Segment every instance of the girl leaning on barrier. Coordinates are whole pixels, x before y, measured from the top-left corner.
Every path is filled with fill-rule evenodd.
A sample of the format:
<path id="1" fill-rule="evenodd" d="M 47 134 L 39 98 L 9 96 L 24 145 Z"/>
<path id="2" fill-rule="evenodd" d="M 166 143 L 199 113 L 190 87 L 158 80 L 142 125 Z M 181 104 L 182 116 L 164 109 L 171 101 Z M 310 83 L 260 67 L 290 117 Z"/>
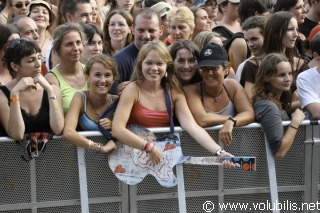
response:
<path id="1" fill-rule="evenodd" d="M 115 144 L 112 140 L 103 146 L 84 137 L 77 132 L 78 124 L 82 131 L 99 131 L 98 121 L 102 127 L 106 129 L 111 129 L 111 121 L 107 118 L 100 119 L 100 115 L 118 98 L 118 96 L 107 94 L 115 80 L 119 79 L 119 75 L 117 71 L 115 62 L 109 57 L 103 54 L 99 54 L 94 56 L 88 61 L 85 72 L 89 86 L 89 90 L 76 92 L 72 99 L 69 110 L 66 115 L 65 126 L 63 133 L 63 137 L 70 142 L 78 146 L 98 151 L 100 153 L 107 153 L 115 148 Z"/>
<path id="2" fill-rule="evenodd" d="M 180 123 L 182 128 L 186 131 L 201 145 L 206 149 L 213 154 L 219 155 L 222 157 L 232 156 L 230 153 L 222 151 L 222 149 L 210 136 L 207 132 L 196 123 L 189 109 L 183 92 L 180 87 L 174 67 L 172 59 L 164 43 L 160 41 L 151 41 L 144 45 L 139 52 L 135 69 L 131 79 L 133 82 L 129 83 L 122 92 L 120 98 L 114 117 L 112 128 L 112 135 L 123 143 L 135 148 L 145 150 L 147 142 L 127 129 L 126 125 L 141 125 L 145 127 L 166 127 L 170 126 L 170 121 L 165 100 L 165 93 L 168 92 L 171 98 L 173 112 Z M 151 149 L 145 151 L 150 151 L 151 159 L 154 164 L 158 164 L 163 153 L 153 144 Z M 230 162 L 226 162 L 225 167 L 235 167 Z"/>
<path id="3" fill-rule="evenodd" d="M 305 117 L 304 113 L 299 109 L 297 109 L 291 114 L 291 94 L 290 88 L 293 81 L 293 75 L 292 77 L 293 69 L 289 61 L 284 55 L 276 53 L 272 53 L 265 56 L 260 65 L 256 77 L 256 82 L 253 88 L 253 96 L 252 98 L 256 119 L 262 126 L 273 154 L 278 159 L 283 158 L 291 147 L 298 130 L 299 126 Z M 283 120 L 290 120 L 289 114 L 291 115 L 291 122 L 286 132 L 284 134 L 282 123 Z"/>
<path id="4" fill-rule="evenodd" d="M 18 39 L 10 42 L 5 52 L 4 61 L 10 72 L 15 73 L 15 78 L 0 88 L 1 118 L 1 122 L 9 136 L 16 140 L 23 140 L 24 133 L 41 132 L 39 131 L 52 132 L 57 135 L 61 135 L 64 124 L 64 120 L 62 108 L 62 99 L 59 87 L 50 84 L 41 74 L 41 65 L 43 56 L 41 54 L 41 49 L 34 43 L 25 39 Z"/>

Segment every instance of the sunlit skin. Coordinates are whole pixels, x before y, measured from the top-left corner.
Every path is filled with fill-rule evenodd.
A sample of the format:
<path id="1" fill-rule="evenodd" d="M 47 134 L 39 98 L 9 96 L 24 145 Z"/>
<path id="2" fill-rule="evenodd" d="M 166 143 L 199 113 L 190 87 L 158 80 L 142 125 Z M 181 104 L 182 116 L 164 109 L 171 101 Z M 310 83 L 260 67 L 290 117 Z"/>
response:
<path id="1" fill-rule="evenodd" d="M 77 6 L 77 10 L 72 14 L 68 13 L 66 14 L 67 20 L 68 22 L 83 23 L 92 23 L 92 9 L 90 3 L 78 3 Z"/>
<path id="2" fill-rule="evenodd" d="M 162 60 L 158 53 L 156 51 L 152 50 L 152 51 L 148 53 L 146 57 L 142 62 L 142 72 L 144 77 L 146 81 L 155 82 L 160 82 L 163 77 L 164 77 L 167 67 L 167 65 L 164 60 Z"/>
<path id="3" fill-rule="evenodd" d="M 131 32 L 129 27 L 127 23 L 125 18 L 119 14 L 114 14 L 110 19 L 108 30 L 111 40 L 118 41 L 122 41 L 126 40 L 129 33 Z"/>
<path id="4" fill-rule="evenodd" d="M 82 60 L 80 60 L 84 63 L 86 63 L 93 55 L 97 54 L 102 53 L 103 46 L 102 45 L 102 39 L 100 35 L 96 33 L 93 37 L 91 42 L 88 42 L 83 48 Z"/>
<path id="5" fill-rule="evenodd" d="M 75 31 L 68 32 L 70 33 L 65 34 L 62 40 L 61 46 L 58 52 L 59 56 L 65 60 L 65 61 L 76 62 L 80 60 L 81 55 L 83 51 L 83 44 L 79 33 Z"/>
<path id="6" fill-rule="evenodd" d="M 252 28 L 248 30 L 245 30 L 244 33 L 244 37 L 252 54 L 255 55 L 257 55 L 261 49 L 261 48 L 263 45 L 264 38 L 260 28 Z"/>
<path id="7" fill-rule="evenodd" d="M 187 39 L 185 40 L 190 40 L 194 29 L 191 29 L 189 25 L 185 22 L 184 22 L 177 20 L 171 20 L 169 26 L 169 32 L 172 38 L 174 43 L 180 40 Z"/>
<path id="8" fill-rule="evenodd" d="M 102 63 L 98 62 L 97 62 L 92 65 L 91 71 L 87 79 L 90 84 L 90 93 L 92 94 L 96 94 L 103 95 L 107 94 L 111 87 L 114 82 L 114 77 L 111 69 L 107 69 Z"/>
<path id="9" fill-rule="evenodd" d="M 27 5 L 30 4 L 31 1 L 29 0 L 12 0 L 12 4 L 9 7 L 10 12 L 15 16 L 19 16 L 22 15 L 26 16 L 27 14 Z M 23 3 L 21 8 L 16 8 L 18 7 L 14 6 L 20 3 Z"/>
<path id="10" fill-rule="evenodd" d="M 117 4 L 118 8 L 125 9 L 123 10 L 129 11 L 131 10 L 134 4 L 134 0 L 117 0 Z"/>
<path id="11" fill-rule="evenodd" d="M 206 85 L 213 87 L 219 87 L 223 84 L 225 75 L 227 74 L 225 69 L 224 69 L 222 65 L 217 66 L 219 67 L 202 67 L 200 68 L 202 77 Z"/>
<path id="12" fill-rule="evenodd" d="M 92 23 L 95 23 L 98 15 L 98 8 L 96 0 L 90 0 L 90 4 L 92 9 L 92 14 L 91 12 L 92 18 Z"/>
<path id="13" fill-rule="evenodd" d="M 36 22 L 32 19 L 28 17 L 21 19 L 19 19 L 17 23 L 17 27 L 19 31 L 20 35 L 22 38 L 26 38 L 29 40 L 34 41 L 37 43 L 39 42 L 39 38 L 38 29 Z"/>
<path id="14" fill-rule="evenodd" d="M 269 81 L 270 85 L 276 93 L 278 99 L 280 99 L 281 94 L 285 91 L 290 91 L 290 89 L 293 79 L 292 73 L 292 69 L 291 64 L 287 61 L 282 61 L 276 65 L 276 68 L 277 72 L 272 80 Z"/>
<path id="15" fill-rule="evenodd" d="M 159 39 L 162 34 L 162 29 L 160 25 L 159 21 L 155 15 L 154 15 L 149 19 L 144 18 L 141 14 L 136 17 L 135 23 L 132 34 L 134 35 L 134 42 L 135 46 L 139 49 L 145 44 L 150 41 L 155 40 L 159 40 Z"/>
<path id="16" fill-rule="evenodd" d="M 295 45 L 296 40 L 298 36 L 298 24 L 296 19 L 294 18 L 292 18 L 289 23 L 288 26 L 286 33 L 283 38 L 282 43 L 285 49 L 286 48 L 293 48 Z"/>
<path id="17" fill-rule="evenodd" d="M 195 31 L 199 32 L 206 31 L 211 31 L 211 20 L 210 20 L 208 15 L 206 11 L 206 10 L 200 8 L 200 9 L 197 10 L 195 18 Z"/>
<path id="18" fill-rule="evenodd" d="M 196 68 L 197 62 L 191 51 L 187 49 L 181 49 L 177 52 L 175 60 L 174 61 L 175 68 L 179 79 L 183 85 L 188 84 L 195 74 L 196 72 Z"/>
<path id="19" fill-rule="evenodd" d="M 35 5 L 37 6 L 33 6 L 31 11 L 30 12 L 30 18 L 32 18 L 36 23 L 38 27 L 39 29 L 40 27 L 45 29 L 49 26 L 49 22 L 50 18 L 48 9 L 46 7 L 39 5 Z"/>
<path id="20" fill-rule="evenodd" d="M 299 0 L 296 5 L 288 10 L 288 12 L 292 13 L 293 14 L 294 14 L 298 22 L 298 24 L 302 24 L 305 20 L 305 18 L 307 11 L 304 6 L 304 2 L 303 0 Z"/>
<path id="21" fill-rule="evenodd" d="M 31 77 L 33 78 L 37 76 L 37 75 L 41 75 L 41 69 L 42 55 L 39 53 L 34 53 L 34 54 L 22 58 L 19 64 L 14 64 L 16 63 L 11 62 L 11 65 L 18 74 L 19 72 L 19 77 L 22 78 L 27 77 Z"/>

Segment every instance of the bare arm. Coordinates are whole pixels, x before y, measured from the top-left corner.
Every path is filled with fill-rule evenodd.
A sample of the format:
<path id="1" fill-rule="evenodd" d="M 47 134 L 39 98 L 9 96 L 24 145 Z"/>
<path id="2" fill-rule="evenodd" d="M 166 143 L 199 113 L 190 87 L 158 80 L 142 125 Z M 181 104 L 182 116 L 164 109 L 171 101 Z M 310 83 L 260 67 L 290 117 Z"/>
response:
<path id="1" fill-rule="evenodd" d="M 222 115 L 214 113 L 206 112 L 202 103 L 201 99 L 200 88 L 200 84 L 198 83 L 196 84 L 188 85 L 184 86 L 183 90 L 184 90 L 186 97 L 187 103 L 192 114 L 198 125 L 202 127 L 206 127 L 221 124 L 223 124 L 230 116 L 226 115 Z"/>
<path id="2" fill-rule="evenodd" d="M 233 61 L 232 68 L 235 70 L 237 70 L 238 66 L 244 61 L 247 59 L 247 44 L 245 40 L 246 39 L 240 38 L 236 38 L 232 43 L 229 50 L 229 55 L 231 51 L 231 53 L 233 56 Z"/>
<path id="3" fill-rule="evenodd" d="M 254 85 L 255 84 L 247 81 L 245 81 L 245 87 L 244 88 L 247 95 L 250 101 L 251 101 L 253 93 L 252 95 L 252 89 Z"/>
<path id="4" fill-rule="evenodd" d="M 183 93 L 180 93 L 176 91 L 172 90 L 173 101 L 174 103 L 175 109 L 175 113 L 179 121 L 182 128 L 189 133 L 191 137 L 195 139 L 198 143 L 211 153 L 215 154 L 217 150 L 221 148 L 210 136 L 207 132 L 196 123 L 188 107 L 186 99 Z M 226 152 L 222 155 L 225 156 L 232 156 L 231 154 Z"/>
<path id="5" fill-rule="evenodd" d="M 45 79 L 50 83 L 58 86 L 59 88 L 59 83 L 57 78 L 56 77 L 53 73 L 48 73 L 45 75 Z"/>

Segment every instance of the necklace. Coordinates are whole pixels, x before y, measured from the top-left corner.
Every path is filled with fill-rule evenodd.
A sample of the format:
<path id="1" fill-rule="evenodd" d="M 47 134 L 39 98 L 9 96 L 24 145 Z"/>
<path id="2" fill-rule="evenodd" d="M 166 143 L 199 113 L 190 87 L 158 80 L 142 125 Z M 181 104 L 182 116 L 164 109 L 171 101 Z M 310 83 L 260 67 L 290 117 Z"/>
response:
<path id="1" fill-rule="evenodd" d="M 89 96 L 90 92 L 89 90 L 88 93 L 88 100 L 92 107 L 94 111 L 94 113 L 100 117 L 102 113 L 98 113 L 95 108 L 91 101 Z M 108 99 L 109 95 L 108 94 L 107 99 Z M 106 100 L 107 103 L 108 100 Z"/>
<path id="2" fill-rule="evenodd" d="M 217 103 L 219 99 L 219 97 L 221 94 L 223 90 L 224 86 L 223 85 L 218 95 L 217 96 L 213 96 L 213 98 L 214 102 Z M 207 92 L 204 86 L 204 91 L 208 94 L 206 95 L 212 96 L 212 95 Z"/>
<path id="3" fill-rule="evenodd" d="M 63 75 L 68 81 L 75 83 L 76 83 L 80 82 L 83 78 L 84 74 L 83 73 L 84 71 L 82 66 L 81 65 L 80 63 L 81 68 L 82 72 L 81 73 L 81 77 L 77 79 L 79 80 L 75 80 L 69 79 L 69 77 L 64 74 L 65 73 L 60 72 L 62 76 Z M 59 64 L 59 71 L 61 71 L 60 66 Z"/>
<path id="4" fill-rule="evenodd" d="M 8 19 L 1 11 L 0 14 L 7 20 Z"/>
<path id="5" fill-rule="evenodd" d="M 42 44 L 40 48 L 41 49 L 42 49 L 47 39 L 45 36 L 45 39 Z"/>

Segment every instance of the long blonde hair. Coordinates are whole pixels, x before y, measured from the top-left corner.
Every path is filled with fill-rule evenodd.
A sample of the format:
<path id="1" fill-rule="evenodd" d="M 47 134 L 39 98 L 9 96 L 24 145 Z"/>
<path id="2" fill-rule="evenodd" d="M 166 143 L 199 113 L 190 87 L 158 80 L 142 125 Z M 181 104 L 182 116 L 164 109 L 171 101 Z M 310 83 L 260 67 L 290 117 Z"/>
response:
<path id="1" fill-rule="evenodd" d="M 142 63 L 150 52 L 153 51 L 157 52 L 160 57 L 167 65 L 167 77 L 163 77 L 161 80 L 161 85 L 165 88 L 166 83 L 169 83 L 172 88 L 177 90 L 178 91 L 182 92 L 181 86 L 177 77 L 177 76 L 176 72 L 174 68 L 173 61 L 166 47 L 163 42 L 159 41 L 151 41 L 143 45 L 138 54 L 134 71 L 131 77 L 131 81 L 140 80 L 144 78 L 142 71 Z"/>

